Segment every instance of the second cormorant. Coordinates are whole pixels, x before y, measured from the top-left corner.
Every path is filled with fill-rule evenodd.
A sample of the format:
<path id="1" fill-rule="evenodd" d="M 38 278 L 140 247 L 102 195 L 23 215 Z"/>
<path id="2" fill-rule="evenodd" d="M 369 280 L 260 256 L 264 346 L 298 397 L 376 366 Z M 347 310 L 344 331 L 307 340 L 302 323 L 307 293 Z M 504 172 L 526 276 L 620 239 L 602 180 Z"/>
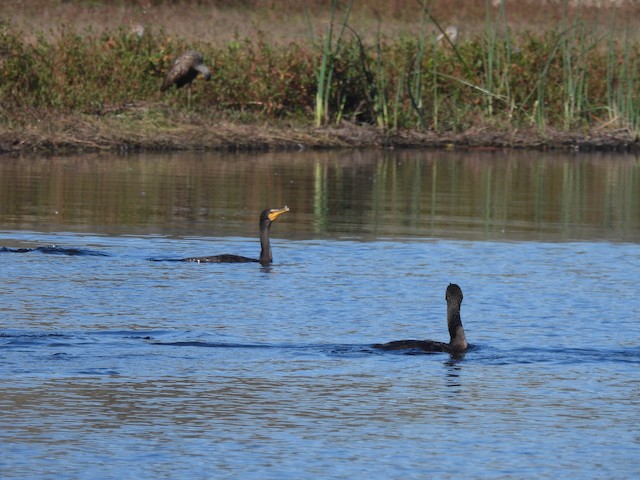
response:
<path id="1" fill-rule="evenodd" d="M 468 347 L 461 319 L 460 311 L 463 298 L 463 294 L 461 288 L 456 284 L 450 284 L 446 290 L 445 298 L 447 303 L 447 320 L 450 337 L 450 343 L 439 342 L 431 340 L 402 340 L 381 344 L 376 344 L 372 347 L 387 350 L 401 350 L 410 349 L 419 350 L 427 352 L 446 352 L 452 354 L 461 354 L 465 352 Z"/>

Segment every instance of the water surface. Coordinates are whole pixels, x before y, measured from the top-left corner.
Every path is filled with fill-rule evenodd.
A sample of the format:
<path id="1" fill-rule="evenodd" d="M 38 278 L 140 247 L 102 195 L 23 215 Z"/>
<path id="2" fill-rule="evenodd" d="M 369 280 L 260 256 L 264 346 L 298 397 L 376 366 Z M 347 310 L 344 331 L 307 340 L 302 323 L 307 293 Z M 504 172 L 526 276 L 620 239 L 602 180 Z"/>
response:
<path id="1" fill-rule="evenodd" d="M 527 153 L 381 152 L 322 152 L 257 155 L 146 155 L 116 158 L 94 157 L 0 160 L 0 247 L 37 249 L 22 253 L 0 251 L 0 372 L 4 380 L 0 389 L 0 467 L 3 478 L 301 478 L 434 478 L 557 478 L 631 478 L 640 474 L 640 337 L 637 280 L 640 269 L 640 161 L 628 156 L 564 156 Z M 444 293 L 449 282 L 459 283 L 465 293 L 462 316 L 471 350 L 460 360 L 444 354 L 381 352 L 370 348 L 372 343 L 409 338 L 447 340 Z M 272 225 L 273 266 L 148 262 L 148 258 L 227 253 L 258 256 L 257 216 L 264 207 L 288 204 L 292 210 Z"/>

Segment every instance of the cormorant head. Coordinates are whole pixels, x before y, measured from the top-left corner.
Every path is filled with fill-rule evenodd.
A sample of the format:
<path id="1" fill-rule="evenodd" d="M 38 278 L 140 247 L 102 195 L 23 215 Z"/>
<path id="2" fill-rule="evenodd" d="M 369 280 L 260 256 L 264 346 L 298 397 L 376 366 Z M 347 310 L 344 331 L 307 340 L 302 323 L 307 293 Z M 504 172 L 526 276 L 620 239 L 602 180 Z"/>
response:
<path id="1" fill-rule="evenodd" d="M 457 301 L 457 303 L 461 304 L 463 299 L 463 294 L 461 288 L 456 284 L 450 284 L 447 288 L 445 298 L 448 303 L 452 301 Z"/>
<path id="2" fill-rule="evenodd" d="M 282 208 L 278 209 L 267 209 L 262 212 L 260 216 L 260 222 L 261 224 L 265 223 L 268 224 L 275 220 L 279 216 L 284 213 L 291 211 L 287 205 Z"/>

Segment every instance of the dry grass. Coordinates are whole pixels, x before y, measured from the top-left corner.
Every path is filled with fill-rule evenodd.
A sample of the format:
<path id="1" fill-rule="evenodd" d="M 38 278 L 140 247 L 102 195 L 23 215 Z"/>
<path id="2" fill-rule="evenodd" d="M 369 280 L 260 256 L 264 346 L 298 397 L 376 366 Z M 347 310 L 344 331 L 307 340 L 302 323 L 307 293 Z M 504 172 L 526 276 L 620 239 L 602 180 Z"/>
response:
<path id="1" fill-rule="evenodd" d="M 147 0 L 127 1 L 121 0 L 69 1 L 37 0 L 3 0 L 0 15 L 29 35 L 39 32 L 52 35 L 63 25 L 81 32 L 89 28 L 96 32 L 121 28 L 133 28 L 137 25 L 164 30 L 168 35 L 182 38 L 188 41 L 201 41 L 216 44 L 228 42 L 235 37 L 250 37 L 261 31 L 269 42 L 295 42 L 323 33 L 329 18 L 328 0 L 279 0 L 248 0 L 242 1 L 220 0 Z M 612 24 L 622 34 L 627 27 L 632 35 L 638 36 L 637 22 L 640 17 L 640 2 L 633 0 L 505 0 L 508 24 L 515 31 L 531 31 L 540 33 L 557 27 L 563 18 L 572 18 L 578 15 L 597 29 L 610 31 Z M 421 29 L 419 0 L 371 0 L 355 2 L 350 21 L 352 27 L 366 39 L 374 37 L 379 29 L 387 37 L 416 33 Z M 457 25 L 462 39 L 473 37 L 481 33 L 485 26 L 487 0 L 423 0 L 440 23 Z M 493 7 L 494 13 L 498 13 L 500 7 Z M 621 6 L 609 6 L 610 2 Z"/>

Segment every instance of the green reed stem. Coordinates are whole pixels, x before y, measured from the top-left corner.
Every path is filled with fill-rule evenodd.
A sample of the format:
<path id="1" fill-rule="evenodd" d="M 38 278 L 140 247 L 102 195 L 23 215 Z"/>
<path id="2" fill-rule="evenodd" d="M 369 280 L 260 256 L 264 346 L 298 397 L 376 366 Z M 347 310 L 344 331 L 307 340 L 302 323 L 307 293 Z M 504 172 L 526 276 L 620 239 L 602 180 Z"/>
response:
<path id="1" fill-rule="evenodd" d="M 315 107 L 315 123 L 317 127 L 328 121 L 329 111 L 329 101 L 331 93 L 331 84 L 334 68 L 334 61 L 338 51 L 339 51 L 342 37 L 346 28 L 352 7 L 355 0 L 350 0 L 347 5 L 341 29 L 335 42 L 335 47 L 332 47 L 333 43 L 333 26 L 336 14 L 338 4 L 337 0 L 331 0 L 330 20 L 323 44 L 321 61 L 320 66 L 317 71 L 317 87 Z"/>

